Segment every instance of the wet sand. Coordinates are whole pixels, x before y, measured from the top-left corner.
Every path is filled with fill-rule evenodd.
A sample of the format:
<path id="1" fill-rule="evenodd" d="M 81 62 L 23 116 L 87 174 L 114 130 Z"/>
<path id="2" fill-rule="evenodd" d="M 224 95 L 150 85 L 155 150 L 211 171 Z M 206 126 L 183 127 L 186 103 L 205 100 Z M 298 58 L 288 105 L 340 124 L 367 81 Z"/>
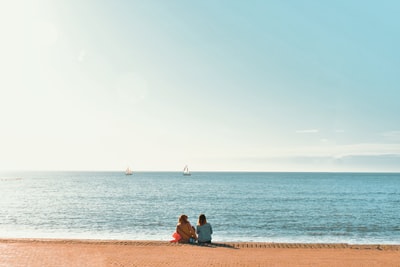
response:
<path id="1" fill-rule="evenodd" d="M 228 242 L 222 243 L 215 243 L 209 246 L 170 243 L 166 241 L 113 241 L 91 240 L 64 240 L 42 239 L 0 239 L 0 266 L 127 266 L 342 266 L 400 266 L 400 245 L 359 245 L 337 244 L 303 244 L 281 243 L 260 243 L 244 242 L 232 243 Z"/>

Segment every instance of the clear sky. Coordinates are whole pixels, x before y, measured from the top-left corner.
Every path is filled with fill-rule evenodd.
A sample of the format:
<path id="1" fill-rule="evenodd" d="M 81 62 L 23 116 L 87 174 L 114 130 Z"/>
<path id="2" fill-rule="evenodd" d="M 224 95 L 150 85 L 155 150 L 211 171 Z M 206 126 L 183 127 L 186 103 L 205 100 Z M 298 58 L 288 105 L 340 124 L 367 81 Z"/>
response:
<path id="1" fill-rule="evenodd" d="M 187 163 L 192 171 L 211 170 L 252 171 L 400 171 L 400 1 L 390 1 L 301 1 L 163 0 L 153 1 L 50 0 L 46 1 L 0 1 L 0 170 L 124 170 L 128 165 L 134 170 L 182 170 Z"/>

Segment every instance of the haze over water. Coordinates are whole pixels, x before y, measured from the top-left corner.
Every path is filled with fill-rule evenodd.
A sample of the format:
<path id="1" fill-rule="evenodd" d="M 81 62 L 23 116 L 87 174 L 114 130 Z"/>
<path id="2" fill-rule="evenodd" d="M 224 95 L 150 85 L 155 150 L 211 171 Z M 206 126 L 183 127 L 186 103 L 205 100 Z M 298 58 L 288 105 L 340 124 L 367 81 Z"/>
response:
<path id="1" fill-rule="evenodd" d="M 377 1 L 305 1 L 148 0 L 144 1 L 64 0 L 30 0 L 0 1 L 0 171 L 19 170 L 91 170 L 114 171 L 132 167 L 136 171 L 180 171 L 185 164 L 198 171 L 253 171 L 400 172 L 399 72 L 400 52 L 400 1 L 389 0 Z"/>

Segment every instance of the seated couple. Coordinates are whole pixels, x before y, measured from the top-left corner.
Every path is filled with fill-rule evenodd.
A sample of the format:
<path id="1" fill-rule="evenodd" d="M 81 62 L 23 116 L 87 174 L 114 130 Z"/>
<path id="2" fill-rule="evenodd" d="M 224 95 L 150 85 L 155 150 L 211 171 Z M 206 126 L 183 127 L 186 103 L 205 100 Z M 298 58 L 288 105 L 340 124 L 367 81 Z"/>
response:
<path id="1" fill-rule="evenodd" d="M 211 243 L 211 239 L 212 229 L 211 225 L 208 223 L 204 214 L 199 215 L 198 223 L 196 229 L 192 226 L 188 220 L 188 215 L 181 215 L 179 218 L 178 223 L 176 227 L 176 233 L 174 233 L 175 240 L 172 241 L 183 243 L 194 243 L 198 242 L 200 244 Z"/>

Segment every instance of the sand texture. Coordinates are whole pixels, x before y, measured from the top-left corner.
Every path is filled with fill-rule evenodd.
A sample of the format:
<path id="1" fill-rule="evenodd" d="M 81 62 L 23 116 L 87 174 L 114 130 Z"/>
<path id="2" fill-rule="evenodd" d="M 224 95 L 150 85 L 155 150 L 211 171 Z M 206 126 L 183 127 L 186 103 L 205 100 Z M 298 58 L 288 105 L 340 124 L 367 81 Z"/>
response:
<path id="1" fill-rule="evenodd" d="M 0 266 L 24 266 L 39 267 L 48 266 L 342 266 L 400 266 L 400 245 L 359 245 L 337 244 L 303 244 L 281 243 L 248 243 L 244 242 L 236 243 L 215 243 L 210 246 L 204 246 L 172 243 L 164 241 L 110 241 L 88 240 L 57 240 L 35 239 L 0 239 Z"/>

